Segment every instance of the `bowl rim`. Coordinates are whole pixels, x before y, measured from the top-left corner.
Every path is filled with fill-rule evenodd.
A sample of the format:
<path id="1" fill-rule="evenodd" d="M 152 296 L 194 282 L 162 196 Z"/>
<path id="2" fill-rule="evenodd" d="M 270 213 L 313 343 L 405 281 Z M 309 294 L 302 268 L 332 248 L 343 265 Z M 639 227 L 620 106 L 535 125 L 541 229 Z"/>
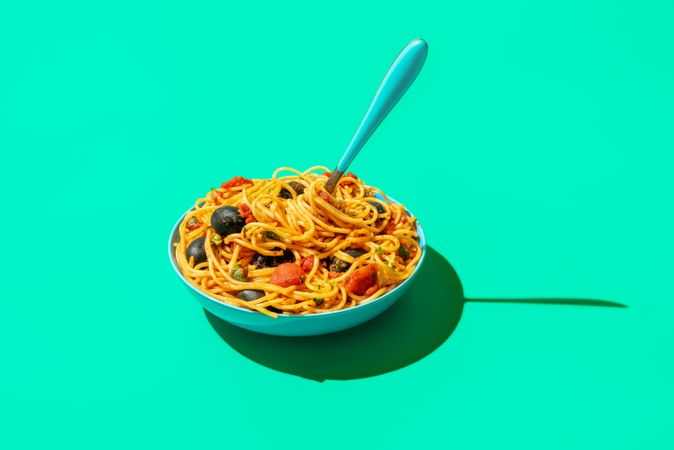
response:
<path id="1" fill-rule="evenodd" d="M 324 317 L 332 315 L 347 314 L 358 309 L 375 303 L 388 297 L 401 288 L 411 282 L 418 272 L 424 261 L 427 251 L 427 247 L 425 234 L 420 224 L 418 217 L 413 215 L 409 209 L 405 208 L 405 211 L 416 218 L 416 229 L 419 236 L 419 245 L 422 251 L 421 256 L 411 275 L 396 287 L 378 298 L 361 303 L 355 306 L 334 311 L 298 315 L 282 314 L 278 314 L 277 318 L 271 320 L 301 320 L 301 318 L 319 317 Z M 171 265 L 176 273 L 185 284 L 191 289 L 206 299 L 219 305 L 222 305 L 244 313 L 247 313 L 261 317 L 266 317 L 262 313 L 241 307 L 213 298 L 207 293 L 194 286 L 182 273 L 177 265 L 174 254 L 173 242 L 173 238 L 185 215 L 195 207 L 192 207 L 182 214 L 171 230 L 168 241 L 168 254 Z M 397 200 L 390 196 L 386 196 L 391 203 L 400 204 Z"/>

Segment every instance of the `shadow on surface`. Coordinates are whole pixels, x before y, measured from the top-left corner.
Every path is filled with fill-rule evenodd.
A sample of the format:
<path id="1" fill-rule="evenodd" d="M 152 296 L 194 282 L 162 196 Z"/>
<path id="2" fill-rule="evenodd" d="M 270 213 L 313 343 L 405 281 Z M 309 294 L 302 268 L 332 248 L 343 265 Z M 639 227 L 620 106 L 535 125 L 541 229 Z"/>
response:
<path id="1" fill-rule="evenodd" d="M 326 335 L 306 337 L 284 337 L 261 334 L 245 330 L 224 321 L 205 310 L 208 321 L 221 338 L 237 351 L 255 362 L 276 370 L 319 381 L 330 379 L 342 380 L 369 377 L 393 371 L 411 364 L 428 355 L 445 342 L 459 323 L 465 302 L 533 303 L 567 305 L 627 307 L 618 303 L 599 300 L 565 299 L 465 299 L 458 275 L 444 257 L 429 246 L 424 264 L 406 294 L 387 311 L 367 323 L 345 331 Z"/>
<path id="2" fill-rule="evenodd" d="M 487 298 L 467 299 L 466 297 L 465 302 L 484 303 L 512 303 L 535 304 L 562 305 L 591 306 L 613 307 L 622 308 L 627 308 L 627 305 L 615 302 L 603 300 L 585 299 L 561 298 L 514 298 L 510 299 L 506 298 L 498 298 L 491 299 Z"/>

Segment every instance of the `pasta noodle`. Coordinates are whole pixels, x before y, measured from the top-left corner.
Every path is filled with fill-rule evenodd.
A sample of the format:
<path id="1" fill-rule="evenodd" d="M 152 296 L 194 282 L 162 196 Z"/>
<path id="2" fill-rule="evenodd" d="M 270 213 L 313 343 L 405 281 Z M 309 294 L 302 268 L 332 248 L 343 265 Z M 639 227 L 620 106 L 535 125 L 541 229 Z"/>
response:
<path id="1" fill-rule="evenodd" d="M 421 256 L 415 218 L 409 216 L 402 205 L 393 203 L 378 189 L 367 185 L 351 173 L 344 174 L 332 195 L 323 188 L 330 174 L 325 167 L 317 166 L 302 172 L 289 168 L 278 168 L 270 179 L 248 179 L 236 177 L 196 201 L 194 208 L 186 214 L 179 226 L 180 241 L 175 244 L 175 256 L 180 271 L 193 285 L 214 299 L 275 317 L 279 314 L 307 314 L 341 310 L 378 298 L 401 283 L 412 274 Z"/>

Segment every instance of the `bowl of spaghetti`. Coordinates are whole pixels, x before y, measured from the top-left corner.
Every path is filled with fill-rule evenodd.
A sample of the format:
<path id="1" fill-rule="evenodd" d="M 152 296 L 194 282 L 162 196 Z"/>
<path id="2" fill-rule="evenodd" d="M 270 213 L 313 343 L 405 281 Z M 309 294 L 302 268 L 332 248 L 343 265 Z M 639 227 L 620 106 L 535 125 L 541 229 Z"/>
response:
<path id="1" fill-rule="evenodd" d="M 302 172 L 289 168 L 278 168 L 269 179 L 248 179 L 238 176 L 211 190 L 178 220 L 169 237 L 169 257 L 173 268 L 204 308 L 223 320 L 252 331 L 285 336 L 309 336 L 340 331 L 360 324 L 382 313 L 402 296 L 422 264 L 425 254 L 425 236 L 415 217 L 402 205 L 351 173 L 344 175 L 331 195 L 324 188 L 330 174 L 326 167 L 316 166 Z"/>

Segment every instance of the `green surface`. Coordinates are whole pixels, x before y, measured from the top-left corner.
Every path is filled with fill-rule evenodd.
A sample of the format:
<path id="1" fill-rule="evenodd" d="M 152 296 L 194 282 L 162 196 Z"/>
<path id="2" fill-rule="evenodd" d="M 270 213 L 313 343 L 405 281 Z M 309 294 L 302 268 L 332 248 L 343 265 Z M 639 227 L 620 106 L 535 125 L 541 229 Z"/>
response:
<path id="1" fill-rule="evenodd" d="M 292 449 L 365 448 L 672 449 L 673 296 L 674 38 L 672 2 L 480 2 L 445 3 L 282 5 L 153 2 L 9 3 L 0 6 L 0 181 L 3 249 L 0 301 L 0 448 L 265 448 Z M 421 220 L 433 249 L 428 269 L 410 295 L 384 317 L 349 334 L 298 341 L 253 336 L 208 319 L 171 270 L 166 253 L 167 236 L 176 218 L 203 192 L 231 176 L 267 177 L 277 167 L 336 163 L 387 68 L 399 50 L 414 37 L 426 38 L 431 49 L 421 76 L 354 163 L 353 171 L 405 203 Z M 561 299 L 554 305 L 520 302 L 464 302 L 468 299 Z M 583 298 L 627 305 L 587 305 Z"/>

